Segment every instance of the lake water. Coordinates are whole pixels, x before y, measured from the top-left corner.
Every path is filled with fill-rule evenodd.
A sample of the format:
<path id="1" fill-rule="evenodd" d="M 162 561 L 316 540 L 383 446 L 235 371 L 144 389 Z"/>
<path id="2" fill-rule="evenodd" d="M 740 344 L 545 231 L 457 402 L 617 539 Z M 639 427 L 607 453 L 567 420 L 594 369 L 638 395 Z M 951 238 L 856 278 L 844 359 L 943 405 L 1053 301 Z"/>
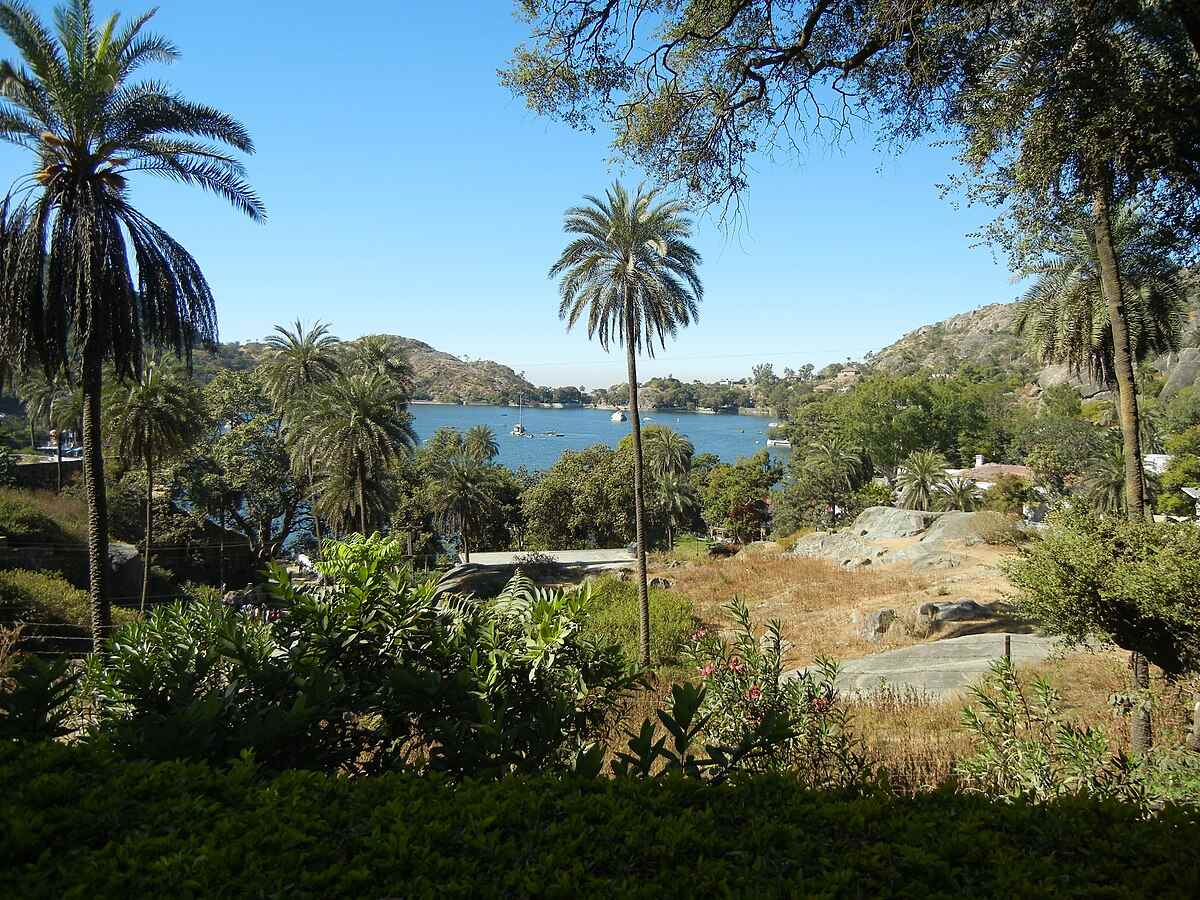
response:
<path id="1" fill-rule="evenodd" d="M 599 442 L 614 446 L 631 431 L 629 422 L 612 422 L 611 411 L 578 408 L 560 409 L 526 408 L 520 413 L 516 407 L 486 406 L 463 406 L 447 404 L 413 404 L 410 408 L 417 434 L 423 441 L 441 427 L 451 427 L 463 431 L 480 424 L 489 426 L 495 432 L 500 451 L 497 462 L 514 469 L 522 465 L 531 471 L 550 468 L 564 450 L 580 450 Z M 652 412 L 642 415 L 643 426 L 650 424 L 666 426 L 688 437 L 698 453 L 713 453 L 729 463 L 766 448 L 768 417 L 733 415 L 709 415 L 680 412 Z M 513 437 L 510 432 L 520 416 L 529 437 Z M 787 452 L 772 448 L 773 455 Z"/>

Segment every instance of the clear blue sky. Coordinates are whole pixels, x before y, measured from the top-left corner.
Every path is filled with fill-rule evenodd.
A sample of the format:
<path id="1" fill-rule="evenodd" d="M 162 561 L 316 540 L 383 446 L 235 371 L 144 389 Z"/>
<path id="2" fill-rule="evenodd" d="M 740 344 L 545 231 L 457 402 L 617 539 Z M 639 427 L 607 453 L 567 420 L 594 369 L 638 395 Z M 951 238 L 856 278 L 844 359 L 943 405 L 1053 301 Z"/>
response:
<path id="1" fill-rule="evenodd" d="M 184 52 L 181 61 L 159 73 L 189 97 L 222 107 L 249 125 L 258 147 L 249 174 L 270 209 L 267 225 L 252 225 L 217 198 L 149 178 L 133 185 L 135 203 L 194 252 L 217 294 L 222 340 L 261 339 L 277 321 L 322 318 L 344 339 L 379 331 L 415 337 L 454 354 L 500 360 L 540 384 L 607 385 L 625 380 L 621 356 L 607 356 L 582 333 L 566 335 L 557 317 L 557 291 L 545 274 L 563 243 L 561 213 L 586 193 L 600 192 L 614 177 L 607 133 L 583 134 L 535 116 L 498 84 L 496 74 L 523 33 L 509 0 L 447 0 L 433 4 L 370 0 L 334 5 L 306 0 L 162 0 L 152 28 L 170 36 Z M 746 374 L 758 360 L 782 367 L 842 360 L 879 348 L 913 327 L 1016 294 L 1006 270 L 965 237 L 987 218 L 985 210 L 954 210 L 935 188 L 952 166 L 946 150 L 917 148 L 898 158 L 878 155 L 866 133 L 855 145 L 831 152 L 815 144 L 804 159 L 759 160 L 743 227 L 732 235 L 703 218 L 697 237 L 706 292 L 700 321 L 640 373 L 706 379 Z M 19 150 L 0 148 L 4 184 L 30 167 Z M 97 0 L 97 11 L 139 12 L 149 3 Z M 35 0 L 47 15 L 54 3 Z"/>

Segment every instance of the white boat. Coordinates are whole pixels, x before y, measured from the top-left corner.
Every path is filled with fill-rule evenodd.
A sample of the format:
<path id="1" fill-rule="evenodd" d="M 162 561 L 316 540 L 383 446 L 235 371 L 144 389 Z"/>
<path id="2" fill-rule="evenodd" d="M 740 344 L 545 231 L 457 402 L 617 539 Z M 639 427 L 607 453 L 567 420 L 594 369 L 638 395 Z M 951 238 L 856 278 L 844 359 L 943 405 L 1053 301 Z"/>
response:
<path id="1" fill-rule="evenodd" d="M 523 417 L 523 395 L 520 395 L 519 400 L 519 420 L 513 427 L 510 435 L 520 437 L 528 436 L 522 421 Z"/>
<path id="2" fill-rule="evenodd" d="M 616 410 L 611 416 L 611 422 L 622 422 L 626 421 L 626 416 L 624 412 L 620 410 Z"/>
<path id="3" fill-rule="evenodd" d="M 786 439 L 780 439 L 772 438 L 767 440 L 767 446 L 785 449 L 790 449 L 791 447 L 790 441 Z"/>

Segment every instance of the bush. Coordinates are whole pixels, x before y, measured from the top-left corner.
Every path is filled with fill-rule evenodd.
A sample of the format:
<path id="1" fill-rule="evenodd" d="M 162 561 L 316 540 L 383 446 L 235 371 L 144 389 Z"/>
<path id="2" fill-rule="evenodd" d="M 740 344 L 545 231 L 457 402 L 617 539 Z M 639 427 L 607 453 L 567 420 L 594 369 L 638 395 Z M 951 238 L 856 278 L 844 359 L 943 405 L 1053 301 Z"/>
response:
<path id="1" fill-rule="evenodd" d="M 13 484 L 15 479 L 16 456 L 8 446 L 0 445 L 0 486 L 9 486 Z"/>
<path id="2" fill-rule="evenodd" d="M 63 897 L 286 896 L 297 898 L 540 896 L 578 897 L 739 896 L 983 897 L 1200 896 L 1200 869 L 1195 860 L 1196 815 L 1172 809 L 1145 820 L 1136 808 L 1071 797 L 1038 806 L 1019 801 L 1009 805 L 944 790 L 916 797 L 808 791 L 788 777 L 763 776 L 717 787 L 691 779 L 639 780 L 536 777 L 450 784 L 439 778 L 397 774 L 358 780 L 298 770 L 268 779 L 248 761 L 222 771 L 201 763 L 121 763 L 95 751 L 48 743 L 0 749 L 0 790 L 5 798 L 0 878 L 7 894 L 30 899 Z"/>
<path id="3" fill-rule="evenodd" d="M 91 627 L 91 608 L 87 592 L 75 587 L 57 573 L 16 569 L 0 571 L 0 622 L 17 623 L 35 623 L 25 630 L 25 641 L 35 641 L 35 646 L 46 644 L 62 645 L 61 649 L 86 652 L 90 648 L 80 644 L 85 637 L 90 641 Z M 121 625 L 138 619 L 138 612 L 114 606 L 112 610 L 114 624 Z M 46 629 L 45 625 L 69 627 Z"/>
<path id="4" fill-rule="evenodd" d="M 72 539 L 57 522 L 43 511 L 29 493 L 12 488 L 0 488 L 0 536 L 6 539 L 10 546 L 53 545 L 71 543 Z"/>
<path id="5" fill-rule="evenodd" d="M 987 510 L 976 513 L 976 528 L 980 537 L 985 543 L 995 546 L 1016 546 L 1028 540 L 1028 535 L 1020 526 L 1019 522 L 1011 516 L 996 511 Z"/>
<path id="6" fill-rule="evenodd" d="M 591 582 L 589 611 L 582 625 L 584 635 L 599 645 L 618 645 L 628 661 L 638 660 L 640 611 L 636 581 L 623 581 L 613 576 L 606 576 Z M 691 601 L 686 596 L 653 587 L 649 590 L 651 661 L 654 666 L 677 664 L 690 636 L 698 624 Z"/>

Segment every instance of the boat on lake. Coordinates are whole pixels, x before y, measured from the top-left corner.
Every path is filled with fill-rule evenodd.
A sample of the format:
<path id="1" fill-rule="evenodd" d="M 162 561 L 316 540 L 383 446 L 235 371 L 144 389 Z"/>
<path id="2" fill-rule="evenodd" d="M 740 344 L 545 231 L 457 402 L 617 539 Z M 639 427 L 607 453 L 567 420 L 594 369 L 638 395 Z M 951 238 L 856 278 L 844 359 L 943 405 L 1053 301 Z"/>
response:
<path id="1" fill-rule="evenodd" d="M 611 416 L 611 422 L 626 422 L 626 414 L 620 410 L 616 410 Z"/>
<path id="2" fill-rule="evenodd" d="M 522 437 L 529 436 L 523 424 L 523 394 L 519 398 L 519 420 L 513 427 L 511 431 L 511 436 Z"/>

